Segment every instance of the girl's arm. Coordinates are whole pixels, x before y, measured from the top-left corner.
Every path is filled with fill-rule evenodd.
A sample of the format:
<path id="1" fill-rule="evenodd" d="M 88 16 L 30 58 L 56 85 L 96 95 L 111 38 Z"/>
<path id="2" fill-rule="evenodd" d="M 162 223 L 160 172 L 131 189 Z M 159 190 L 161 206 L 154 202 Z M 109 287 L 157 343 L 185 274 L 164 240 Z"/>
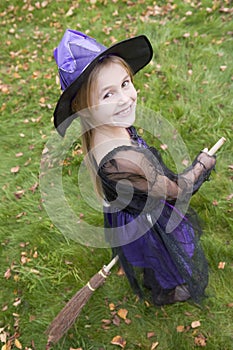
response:
<path id="1" fill-rule="evenodd" d="M 186 197 L 186 195 L 195 193 L 199 189 L 203 182 L 207 180 L 216 162 L 215 158 L 203 152 L 198 155 L 194 161 L 193 164 L 180 174 L 176 174 L 174 173 L 166 167 L 156 149 L 152 148 L 146 149 L 130 147 L 120 147 L 102 164 L 100 173 L 103 175 L 102 180 L 108 182 L 108 186 L 112 185 L 116 191 L 116 184 L 120 181 L 121 185 L 127 186 L 127 184 L 134 187 L 135 191 L 139 191 L 158 198 L 162 198 L 168 200 L 174 200 L 179 197 L 179 198 Z"/>

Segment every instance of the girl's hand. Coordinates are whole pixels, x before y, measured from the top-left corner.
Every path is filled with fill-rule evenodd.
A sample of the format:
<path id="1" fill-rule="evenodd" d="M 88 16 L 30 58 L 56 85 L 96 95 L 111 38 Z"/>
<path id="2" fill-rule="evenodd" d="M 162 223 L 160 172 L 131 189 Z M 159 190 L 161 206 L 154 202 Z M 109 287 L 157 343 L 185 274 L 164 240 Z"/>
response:
<path id="1" fill-rule="evenodd" d="M 214 156 L 210 156 L 207 152 L 209 151 L 205 149 L 199 154 L 197 158 L 197 162 L 201 164 L 205 170 L 213 169 L 216 163 L 216 157 Z"/>

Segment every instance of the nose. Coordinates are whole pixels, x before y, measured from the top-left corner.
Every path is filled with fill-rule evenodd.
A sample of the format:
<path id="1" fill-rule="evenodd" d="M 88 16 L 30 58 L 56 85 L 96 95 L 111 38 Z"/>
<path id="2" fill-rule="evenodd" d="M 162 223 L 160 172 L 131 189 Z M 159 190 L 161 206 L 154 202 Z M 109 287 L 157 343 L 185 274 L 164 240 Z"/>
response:
<path id="1" fill-rule="evenodd" d="M 120 91 L 119 96 L 119 104 L 123 104 L 127 102 L 129 98 L 129 97 L 124 91 Z"/>

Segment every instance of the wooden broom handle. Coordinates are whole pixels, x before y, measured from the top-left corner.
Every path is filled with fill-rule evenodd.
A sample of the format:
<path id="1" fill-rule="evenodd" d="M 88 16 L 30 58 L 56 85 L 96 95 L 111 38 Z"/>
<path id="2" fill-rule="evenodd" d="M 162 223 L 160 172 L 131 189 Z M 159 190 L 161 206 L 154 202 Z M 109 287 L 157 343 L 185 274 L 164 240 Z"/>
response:
<path id="1" fill-rule="evenodd" d="M 207 151 L 207 154 L 211 156 L 213 156 L 224 143 L 225 143 L 226 139 L 227 138 L 221 137 L 211 149 Z M 204 152 L 206 151 L 204 150 L 203 150 Z"/>
<path id="2" fill-rule="evenodd" d="M 116 263 L 119 259 L 118 255 L 116 255 L 110 262 L 108 265 L 103 267 L 105 272 L 107 273 L 110 272 L 111 269 Z"/>

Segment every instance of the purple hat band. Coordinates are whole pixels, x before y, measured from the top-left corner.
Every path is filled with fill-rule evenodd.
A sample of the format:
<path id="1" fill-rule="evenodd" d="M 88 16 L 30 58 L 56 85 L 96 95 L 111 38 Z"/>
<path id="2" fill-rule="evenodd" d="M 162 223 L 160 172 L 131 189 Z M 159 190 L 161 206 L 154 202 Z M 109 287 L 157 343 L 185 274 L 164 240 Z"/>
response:
<path id="1" fill-rule="evenodd" d="M 64 136 L 68 127 L 77 116 L 77 114 L 73 114 L 71 106 L 73 100 L 84 81 L 86 80 L 93 69 L 102 57 L 113 55 L 121 57 L 131 68 L 133 74 L 135 74 L 146 65 L 148 64 L 152 57 L 153 51 L 150 43 L 146 36 L 142 35 L 128 39 L 115 44 L 108 48 L 107 48 L 99 43 L 94 39 L 78 31 L 67 29 L 59 45 L 54 51 L 54 55 L 59 71 L 61 88 L 63 92 L 58 101 L 54 113 L 54 124 L 58 132 L 62 136 Z"/>
<path id="2" fill-rule="evenodd" d="M 72 30 L 66 30 L 66 31 L 59 45 L 54 51 L 54 56 L 59 69 L 60 82 L 62 91 L 65 90 L 75 79 L 81 75 L 81 74 L 89 64 L 91 62 L 98 56 L 108 48 L 100 44 L 94 39 L 89 37 L 83 33 Z"/>

